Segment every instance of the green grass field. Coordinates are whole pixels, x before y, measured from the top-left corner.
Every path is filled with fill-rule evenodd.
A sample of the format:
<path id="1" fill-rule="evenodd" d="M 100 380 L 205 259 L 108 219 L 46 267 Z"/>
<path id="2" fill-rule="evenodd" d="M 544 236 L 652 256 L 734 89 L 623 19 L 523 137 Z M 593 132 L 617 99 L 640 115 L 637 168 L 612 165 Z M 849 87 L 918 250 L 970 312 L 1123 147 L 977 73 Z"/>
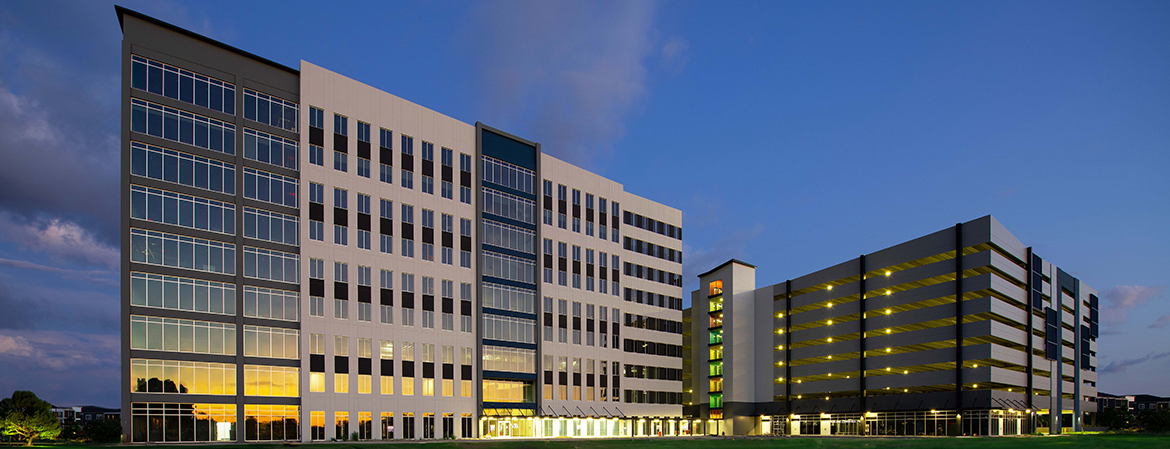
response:
<path id="1" fill-rule="evenodd" d="M 1170 435 L 1107 435 L 1076 435 L 1056 437 L 945 438 L 822 438 L 816 437 L 794 438 L 726 438 L 567 440 L 519 441 L 513 440 L 413 443 L 409 442 L 393 443 L 316 443 L 299 445 L 314 449 L 372 449 L 408 447 L 422 449 L 551 449 L 564 448 L 587 449 L 769 449 L 809 448 L 822 449 L 938 448 L 955 449 L 1036 449 L 1055 448 L 1064 449 L 1097 448 L 1120 449 L 1170 448 Z M 248 444 L 228 446 L 217 444 L 213 446 L 247 449 L 284 449 L 288 447 L 280 444 Z M 93 446 L 61 444 L 36 446 L 49 449 L 91 449 L 116 446 Z M 191 444 L 165 446 L 149 445 L 153 449 L 175 449 L 192 448 Z"/>

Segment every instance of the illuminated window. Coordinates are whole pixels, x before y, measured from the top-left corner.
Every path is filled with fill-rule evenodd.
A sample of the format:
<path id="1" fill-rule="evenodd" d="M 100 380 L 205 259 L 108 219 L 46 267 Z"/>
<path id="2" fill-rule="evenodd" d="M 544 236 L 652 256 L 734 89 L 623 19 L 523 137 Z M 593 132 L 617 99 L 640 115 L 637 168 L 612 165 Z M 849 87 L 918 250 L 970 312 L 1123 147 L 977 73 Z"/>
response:
<path id="1" fill-rule="evenodd" d="M 710 282 L 710 296 L 722 294 L 722 280 L 718 280 Z"/>

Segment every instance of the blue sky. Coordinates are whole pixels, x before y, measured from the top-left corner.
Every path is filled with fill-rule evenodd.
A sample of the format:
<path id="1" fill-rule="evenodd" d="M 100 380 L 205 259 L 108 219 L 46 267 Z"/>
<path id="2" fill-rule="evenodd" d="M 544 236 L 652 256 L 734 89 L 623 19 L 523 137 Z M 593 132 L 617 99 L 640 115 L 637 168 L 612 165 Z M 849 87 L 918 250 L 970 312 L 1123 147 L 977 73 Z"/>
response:
<path id="1" fill-rule="evenodd" d="M 289 2 L 281 3 L 127 1 L 124 5 L 293 67 L 304 59 L 469 123 L 480 121 L 541 143 L 545 151 L 617 180 L 632 192 L 684 210 L 686 292 L 697 284 L 694 275 L 733 257 L 757 264 L 760 284 L 778 282 L 990 213 L 1026 244 L 1103 293 L 1099 388 L 1110 393 L 1170 395 L 1170 274 L 1170 176 L 1170 3 L 1162 2 L 653 2 Z M 112 2 L 0 2 L 0 311 L 0 393 L 29 388 L 58 405 L 118 405 L 118 89 L 121 36 Z"/>

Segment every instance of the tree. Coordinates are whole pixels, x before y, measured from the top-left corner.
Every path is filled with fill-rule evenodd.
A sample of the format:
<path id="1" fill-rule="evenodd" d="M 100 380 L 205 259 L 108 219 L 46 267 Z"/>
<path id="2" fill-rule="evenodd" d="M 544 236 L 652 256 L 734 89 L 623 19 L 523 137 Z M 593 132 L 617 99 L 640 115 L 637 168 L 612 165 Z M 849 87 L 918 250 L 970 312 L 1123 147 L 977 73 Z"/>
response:
<path id="1" fill-rule="evenodd" d="M 32 391 L 15 391 L 11 397 L 0 401 L 0 431 L 5 435 L 10 435 L 26 442 L 26 445 L 30 446 L 35 438 L 52 439 L 61 433 L 61 424 L 51 410 L 51 404 L 38 398 Z"/>
<path id="2" fill-rule="evenodd" d="M 82 432 L 83 437 L 87 442 L 100 444 L 119 443 L 121 440 L 121 435 L 122 429 L 119 421 L 110 419 L 101 419 L 88 422 L 85 426 Z"/>
<path id="3" fill-rule="evenodd" d="M 1138 425 L 1146 432 L 1157 433 L 1164 433 L 1170 431 L 1170 410 L 1161 409 L 1155 410 L 1145 410 L 1141 412 L 1137 418 Z"/>

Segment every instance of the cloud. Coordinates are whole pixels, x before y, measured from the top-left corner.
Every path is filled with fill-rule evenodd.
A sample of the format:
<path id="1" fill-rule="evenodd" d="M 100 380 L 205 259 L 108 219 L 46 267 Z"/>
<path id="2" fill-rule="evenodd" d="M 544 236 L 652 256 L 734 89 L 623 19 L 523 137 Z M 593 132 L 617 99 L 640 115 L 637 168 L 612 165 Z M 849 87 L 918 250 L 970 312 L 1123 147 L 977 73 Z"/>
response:
<path id="1" fill-rule="evenodd" d="M 697 281 L 697 275 L 733 258 L 743 257 L 746 249 L 751 242 L 762 234 L 765 228 L 763 224 L 757 224 L 747 229 L 743 229 L 727 234 L 704 249 L 696 249 L 685 243 L 683 249 L 684 255 L 683 274 L 684 284 L 689 285 Z M 683 289 L 689 291 L 689 287 Z"/>
<path id="2" fill-rule="evenodd" d="M 1170 326 L 1170 315 L 1163 315 L 1153 322 L 1149 327 L 1152 328 L 1162 328 Z"/>
<path id="3" fill-rule="evenodd" d="M 42 331 L 9 331 L 0 332 L 0 366 L 4 367 L 0 382 L 0 391 L 33 390 L 41 397 L 56 405 L 72 405 L 95 404 L 116 407 L 119 399 L 120 341 L 118 335 L 89 334 L 80 332 Z"/>
<path id="4" fill-rule="evenodd" d="M 612 153 L 612 145 L 625 134 L 623 120 L 647 93 L 647 60 L 654 54 L 656 31 L 654 27 L 655 3 L 646 1 L 636 2 L 533 1 L 516 3 L 486 3 L 473 16 L 483 18 L 472 30 L 473 46 L 486 95 L 483 104 L 492 106 L 487 115 L 498 127 L 527 129 L 532 139 L 542 143 L 542 150 L 571 163 L 585 165 L 596 157 Z M 669 53 L 677 56 L 686 45 L 675 43 Z"/>
<path id="5" fill-rule="evenodd" d="M 16 243 L 22 250 L 40 253 L 47 253 L 60 262 L 71 262 L 83 266 L 95 266 L 116 270 L 119 264 L 119 250 L 113 246 L 97 240 L 91 232 L 75 223 L 57 218 L 45 220 L 32 220 L 6 212 L 0 211 L 0 238 Z"/>
<path id="6" fill-rule="evenodd" d="M 1164 352 L 1162 353 L 1154 354 L 1152 353 L 1146 356 L 1138 358 L 1121 360 L 1112 362 L 1099 369 L 1098 371 L 1104 373 L 1120 373 L 1124 372 L 1131 367 L 1148 361 L 1160 359 L 1170 356 L 1170 352 Z"/>
<path id="7" fill-rule="evenodd" d="M 117 90 L 116 77 L 91 77 L 66 73 L 69 69 L 31 49 L 17 49 L 17 57 L 0 58 L 0 65 L 15 64 L 15 69 L 0 72 L 0 208 L 31 221 L 49 221 L 63 219 L 91 230 L 92 234 L 108 244 L 117 244 L 120 205 L 117 193 L 120 163 L 117 126 L 120 115 L 118 106 L 102 100 L 100 91 L 106 89 Z M 29 81 L 20 95 L 7 80 L 14 77 Z M 3 53 L 13 53 L 10 48 Z"/>
<path id="8" fill-rule="evenodd" d="M 18 336 L 14 337 L 5 335 L 0 335 L 0 354 L 4 354 L 21 357 L 27 357 L 32 355 L 34 351 L 32 347 L 27 340 L 23 337 Z"/>
<path id="9" fill-rule="evenodd" d="M 1102 292 L 1100 297 L 1103 302 L 1100 312 L 1102 323 L 1111 326 L 1119 326 L 1125 323 L 1127 319 L 1126 315 L 1128 311 L 1141 305 L 1156 297 L 1160 296 L 1164 290 L 1165 286 L 1153 286 L 1119 285 Z"/>

